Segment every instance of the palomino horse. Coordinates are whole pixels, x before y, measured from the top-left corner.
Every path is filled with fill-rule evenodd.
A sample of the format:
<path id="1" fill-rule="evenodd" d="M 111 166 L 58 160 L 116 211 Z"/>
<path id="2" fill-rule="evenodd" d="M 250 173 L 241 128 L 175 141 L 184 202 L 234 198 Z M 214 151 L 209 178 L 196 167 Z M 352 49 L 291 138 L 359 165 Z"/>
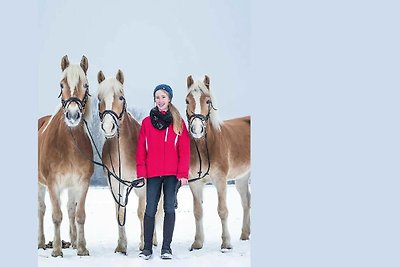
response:
<path id="1" fill-rule="evenodd" d="M 52 116 L 46 116 L 39 119 L 38 140 L 38 216 L 39 220 L 38 243 L 39 248 L 46 249 L 43 222 L 46 207 L 44 200 L 47 187 L 52 206 L 52 218 L 54 225 L 54 233 L 52 257 L 63 256 L 60 234 L 60 225 L 63 217 L 60 205 L 60 194 L 63 189 L 68 188 L 68 202 L 67 206 L 70 225 L 69 229 L 72 247 L 77 250 L 77 255 L 82 256 L 89 255 L 84 234 L 85 214 L 85 202 L 91 176 L 94 169 L 92 161 L 93 156 L 91 142 L 87 135 L 83 121 L 91 117 L 88 82 L 86 75 L 88 64 L 87 58 L 83 55 L 80 65 L 70 64 L 67 56 L 63 56 L 61 63 L 62 74 L 60 83 L 61 89 L 60 95 L 62 107 Z"/>
<path id="2" fill-rule="evenodd" d="M 114 177 L 110 177 L 108 171 L 112 171 L 114 175 L 118 177 L 125 182 L 136 180 L 136 155 L 137 141 L 140 130 L 140 125 L 128 111 L 123 89 L 124 77 L 123 73 L 120 69 L 114 78 L 105 79 L 103 72 L 101 70 L 97 76 L 99 84 L 98 96 L 99 106 L 99 114 L 101 122 L 101 129 L 106 139 L 102 152 L 102 161 L 105 166 L 105 175 L 109 177 L 108 181 L 116 204 L 116 213 L 118 224 L 119 235 L 118 242 L 115 252 L 126 254 L 127 250 L 127 242 L 124 223 L 125 221 L 127 198 L 128 198 L 127 184 L 119 181 Z M 138 249 L 142 250 L 144 246 L 143 222 L 145 209 L 146 193 L 145 187 L 135 188 L 134 190 L 139 199 L 137 211 L 141 226 L 141 241 Z M 156 237 L 154 234 L 153 244 L 157 244 Z M 124 197 L 123 192 L 126 192 Z"/>
<path id="3" fill-rule="evenodd" d="M 191 160 L 189 185 L 193 196 L 193 201 L 194 213 L 196 224 L 196 230 L 195 239 L 190 249 L 202 249 L 204 240 L 203 219 L 203 210 L 202 206 L 203 198 L 203 188 L 205 183 L 211 180 L 216 187 L 218 194 L 218 212 L 222 225 L 222 240 L 221 249 L 223 252 L 232 249 L 227 223 L 228 212 L 226 200 L 226 188 L 227 180 L 235 180 L 236 187 L 240 195 L 243 209 L 243 222 L 242 227 L 241 240 L 248 240 L 250 233 L 250 193 L 249 188 L 250 166 L 250 116 L 218 122 L 216 109 L 213 105 L 213 98 L 210 92 L 210 81 L 207 75 L 203 81 L 193 81 L 192 76 L 188 76 L 187 81 L 188 92 L 186 98 L 188 123 L 191 136 Z"/>

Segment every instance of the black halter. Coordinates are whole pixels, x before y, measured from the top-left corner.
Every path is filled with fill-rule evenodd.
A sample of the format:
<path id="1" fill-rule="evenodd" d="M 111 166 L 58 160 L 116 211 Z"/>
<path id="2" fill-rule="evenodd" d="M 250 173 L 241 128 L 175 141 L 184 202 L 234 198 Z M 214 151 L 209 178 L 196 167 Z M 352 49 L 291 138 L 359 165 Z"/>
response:
<path id="1" fill-rule="evenodd" d="M 189 182 L 193 182 L 203 178 L 210 174 L 209 173 L 211 165 L 211 161 L 209 153 L 207 138 L 207 124 L 210 117 L 211 108 L 215 110 L 217 110 L 212 104 L 211 100 L 209 100 L 208 103 L 208 112 L 206 116 L 205 116 L 201 114 L 197 114 L 192 111 L 192 115 L 189 115 L 186 109 L 186 114 L 188 119 L 189 125 L 189 130 L 193 120 L 197 118 L 201 120 L 203 129 L 205 132 L 204 137 L 205 141 L 207 158 L 208 162 L 208 167 L 206 172 L 202 175 L 202 160 L 200 152 L 196 140 L 194 140 L 195 145 L 196 149 L 199 159 L 199 171 L 197 172 L 198 176 L 198 177 L 189 180 Z"/>
<path id="2" fill-rule="evenodd" d="M 105 110 L 102 112 L 99 111 L 99 112 L 100 121 L 102 122 L 104 117 L 106 114 L 110 114 L 115 122 L 117 122 L 117 120 L 121 120 L 123 115 L 126 111 L 126 101 L 124 97 L 125 96 L 119 96 L 120 100 L 123 100 L 123 108 L 119 115 L 115 112 L 112 110 Z M 99 104 L 99 109 L 100 111 L 100 102 Z"/>
<path id="3" fill-rule="evenodd" d="M 61 101 L 64 111 L 68 108 L 69 104 L 73 102 L 77 104 L 79 109 L 82 114 L 84 109 L 87 103 L 89 95 L 90 96 L 91 96 L 89 93 L 89 87 L 88 83 L 85 83 L 84 87 L 86 88 L 85 93 L 85 94 L 82 100 L 76 97 L 71 97 L 66 100 L 65 100 L 61 98 Z M 58 97 L 59 98 L 60 98 L 62 94 L 63 87 L 61 84 L 61 91 Z"/>

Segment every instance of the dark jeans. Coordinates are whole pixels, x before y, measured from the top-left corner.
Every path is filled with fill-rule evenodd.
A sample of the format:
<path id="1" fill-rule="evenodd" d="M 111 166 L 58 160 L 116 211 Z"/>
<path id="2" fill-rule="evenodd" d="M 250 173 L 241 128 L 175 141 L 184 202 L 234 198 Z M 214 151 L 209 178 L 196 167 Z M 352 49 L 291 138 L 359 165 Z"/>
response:
<path id="1" fill-rule="evenodd" d="M 147 179 L 146 196 L 146 209 L 144 219 L 144 249 L 152 251 L 152 243 L 155 221 L 155 216 L 162 189 L 164 194 L 164 209 L 163 238 L 162 250 L 170 250 L 175 222 L 175 215 L 176 195 L 178 182 L 179 182 L 176 176 L 161 176 Z"/>
<path id="2" fill-rule="evenodd" d="M 160 197 L 161 193 L 161 189 L 163 190 L 164 198 L 164 213 L 175 213 L 176 193 L 177 188 L 179 180 L 174 176 L 160 176 L 146 179 L 147 184 L 146 191 L 146 209 L 145 214 L 150 217 L 154 217 L 157 211 L 157 207 Z"/>

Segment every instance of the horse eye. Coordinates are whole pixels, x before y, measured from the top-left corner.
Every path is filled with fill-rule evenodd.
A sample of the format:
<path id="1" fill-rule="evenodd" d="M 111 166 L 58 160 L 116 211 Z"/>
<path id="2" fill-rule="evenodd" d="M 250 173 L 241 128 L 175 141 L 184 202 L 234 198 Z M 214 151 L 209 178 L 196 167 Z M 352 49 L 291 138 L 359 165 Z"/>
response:
<path id="1" fill-rule="evenodd" d="M 120 96 L 119 99 L 122 100 L 125 98 L 122 96 Z"/>
<path id="2" fill-rule="evenodd" d="M 64 84 L 60 83 L 60 88 L 63 89 L 63 85 Z"/>
<path id="3" fill-rule="evenodd" d="M 209 99 L 205 102 L 208 104 L 212 103 L 211 102 Z"/>
<path id="4" fill-rule="evenodd" d="M 189 102 L 186 98 L 186 104 L 189 104 Z"/>

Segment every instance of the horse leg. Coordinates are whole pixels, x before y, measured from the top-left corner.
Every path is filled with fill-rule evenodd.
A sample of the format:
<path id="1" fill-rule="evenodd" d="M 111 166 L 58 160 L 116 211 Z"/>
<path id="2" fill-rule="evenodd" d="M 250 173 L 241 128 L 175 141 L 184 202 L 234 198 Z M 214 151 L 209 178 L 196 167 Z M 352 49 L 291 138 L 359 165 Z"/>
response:
<path id="1" fill-rule="evenodd" d="M 143 225 L 145 210 L 146 201 L 146 197 L 145 193 L 146 193 L 145 187 L 141 187 L 143 188 L 136 188 L 134 189 L 137 196 L 138 196 L 138 200 L 137 215 L 139 219 L 140 223 L 141 230 L 140 239 L 139 249 L 142 251 L 144 248 L 144 229 Z"/>
<path id="2" fill-rule="evenodd" d="M 242 230 L 240 238 L 242 240 L 247 240 L 249 239 L 250 231 L 250 206 L 251 198 L 250 194 L 248 180 L 249 182 L 250 172 L 243 177 L 239 179 L 235 180 L 235 184 L 236 188 L 240 195 L 243 209 L 243 217 Z"/>
<path id="3" fill-rule="evenodd" d="M 228 217 L 228 211 L 226 201 L 226 187 L 227 187 L 225 179 L 221 178 L 221 179 L 213 181 L 217 189 L 218 197 L 218 214 L 221 220 L 222 228 L 222 240 L 221 249 L 224 253 L 224 251 L 232 249 L 228 227 L 227 221 Z"/>
<path id="4" fill-rule="evenodd" d="M 67 205 L 69 220 L 69 231 L 72 248 L 75 249 L 77 248 L 77 232 L 75 220 L 76 206 L 76 194 L 73 188 L 69 188 L 68 191 L 68 201 Z"/>
<path id="5" fill-rule="evenodd" d="M 54 226 L 53 248 L 52 254 L 50 254 L 54 257 L 60 256 L 63 257 L 62 247 L 60 235 L 60 227 L 62 219 L 62 213 L 60 205 L 60 191 L 58 187 L 53 185 L 48 187 L 49 193 L 50 198 L 52 206 L 52 218 Z"/>
<path id="6" fill-rule="evenodd" d="M 46 209 L 45 200 L 46 187 L 45 186 L 38 183 L 38 217 L 39 221 L 38 226 L 38 248 L 46 249 L 44 248 L 46 248 L 44 232 L 44 226 L 43 221 L 44 223 L 44 217 Z"/>
<path id="7" fill-rule="evenodd" d="M 86 218 L 85 208 L 85 204 L 87 193 L 89 186 L 89 179 L 85 180 L 85 178 L 79 185 L 79 187 L 76 187 L 77 197 L 76 213 L 75 215 L 77 226 L 77 255 L 80 256 L 89 256 L 89 252 L 86 247 L 86 242 L 84 232 L 84 226 Z"/>
<path id="8" fill-rule="evenodd" d="M 196 249 L 201 249 L 203 246 L 204 240 L 203 219 L 203 209 L 202 205 L 203 199 L 203 191 L 204 183 L 200 181 L 195 181 L 197 182 L 189 183 L 189 184 L 193 197 L 193 208 L 196 225 L 196 228 L 195 239 L 192 245 L 191 246 L 191 250 Z"/>
<path id="9" fill-rule="evenodd" d="M 126 235 L 125 228 L 124 224 L 122 227 L 120 224 L 123 224 L 126 218 L 125 217 L 126 214 L 125 213 L 126 208 L 124 207 L 120 207 L 118 203 L 115 204 L 116 210 L 116 215 L 118 226 L 118 232 L 119 234 L 117 246 L 115 249 L 114 253 L 118 252 L 126 255 L 127 251 L 127 240 Z"/>

